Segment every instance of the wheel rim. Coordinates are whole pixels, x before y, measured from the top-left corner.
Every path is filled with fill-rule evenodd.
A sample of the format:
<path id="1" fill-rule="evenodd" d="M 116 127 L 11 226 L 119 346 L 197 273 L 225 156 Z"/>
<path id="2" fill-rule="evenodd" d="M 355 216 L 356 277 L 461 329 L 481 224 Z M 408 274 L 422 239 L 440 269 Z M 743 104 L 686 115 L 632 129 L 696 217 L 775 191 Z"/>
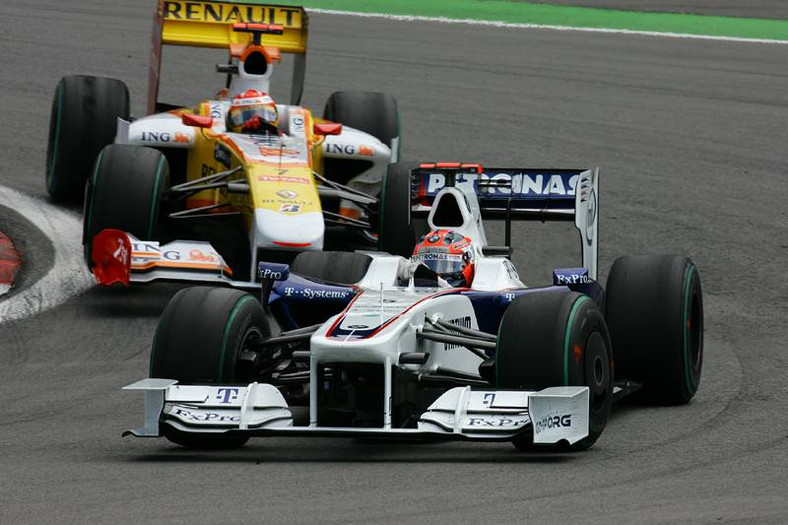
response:
<path id="1" fill-rule="evenodd" d="M 259 352 L 260 345 L 265 338 L 258 328 L 250 328 L 244 335 L 239 346 L 234 373 L 235 378 L 239 381 L 248 383 L 254 380 L 256 370 L 252 367 L 243 366 L 244 361 L 239 358 L 247 351 L 256 353 Z"/>
<path id="2" fill-rule="evenodd" d="M 585 346 L 585 383 L 589 388 L 591 412 L 596 412 L 603 411 L 608 402 L 611 378 L 609 371 L 609 362 L 604 339 L 600 333 L 595 331 L 589 336 Z"/>

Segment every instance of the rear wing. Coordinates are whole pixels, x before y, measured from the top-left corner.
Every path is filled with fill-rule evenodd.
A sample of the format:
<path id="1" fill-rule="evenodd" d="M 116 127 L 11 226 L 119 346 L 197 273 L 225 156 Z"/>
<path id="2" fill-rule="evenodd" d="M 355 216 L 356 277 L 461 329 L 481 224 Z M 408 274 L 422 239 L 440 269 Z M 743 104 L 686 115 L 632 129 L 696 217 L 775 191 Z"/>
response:
<path id="1" fill-rule="evenodd" d="M 266 4 L 256 0 L 159 0 L 153 22 L 152 47 L 149 62 L 149 78 L 147 112 L 151 114 L 156 112 L 163 45 L 174 45 L 213 48 L 229 48 L 233 44 L 247 45 L 253 37 L 248 33 L 233 31 L 233 24 L 240 23 L 276 25 L 283 28 L 282 34 L 266 34 L 263 38 L 263 45 L 278 48 L 280 52 L 295 54 L 290 104 L 299 105 L 302 96 L 305 72 L 308 29 L 308 16 L 303 7 Z"/>
<path id="2" fill-rule="evenodd" d="M 599 169 L 540 169 L 484 168 L 478 164 L 440 163 L 422 164 L 411 172 L 412 194 L 412 215 L 424 217 L 428 215 L 439 192 L 446 187 L 456 187 L 465 193 L 474 194 L 478 203 L 482 219 L 501 219 L 506 221 L 505 241 L 507 246 L 511 246 L 511 224 L 512 220 L 572 221 L 581 234 L 583 266 L 588 268 L 591 279 L 597 279 Z"/>

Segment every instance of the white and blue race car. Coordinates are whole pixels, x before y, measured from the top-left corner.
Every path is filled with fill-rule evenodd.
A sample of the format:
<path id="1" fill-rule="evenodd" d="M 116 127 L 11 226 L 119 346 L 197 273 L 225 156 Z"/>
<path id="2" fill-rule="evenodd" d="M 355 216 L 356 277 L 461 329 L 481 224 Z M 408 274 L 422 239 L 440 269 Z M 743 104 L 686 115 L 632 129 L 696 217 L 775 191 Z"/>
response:
<path id="1" fill-rule="evenodd" d="M 477 251 L 472 285 L 452 288 L 426 267 L 405 258 L 384 253 L 305 252 L 289 264 L 259 263 L 263 299 L 235 289 L 199 287 L 184 289 L 173 298 L 160 319 L 151 352 L 150 377 L 124 388 L 146 392 L 144 426 L 128 433 L 141 437 L 164 437 L 185 447 L 225 448 L 243 445 L 252 436 L 340 436 L 511 441 L 519 448 L 586 449 L 603 433 L 614 401 L 630 393 L 646 403 L 686 404 L 697 391 L 702 367 L 703 329 L 702 293 L 698 272 L 689 258 L 674 256 L 620 257 L 610 270 L 606 290 L 597 281 L 598 213 L 598 170 L 486 170 L 476 164 L 422 164 L 409 178 L 385 179 L 384 190 L 399 207 L 388 211 L 402 216 L 402 243 L 413 242 L 411 221 L 425 217 L 431 230 L 449 229 L 471 239 Z M 482 219 L 505 219 L 507 245 L 513 220 L 569 220 L 579 229 L 582 246 L 582 268 L 555 269 L 551 285 L 526 288 L 509 258 L 509 246 L 488 246 Z"/>

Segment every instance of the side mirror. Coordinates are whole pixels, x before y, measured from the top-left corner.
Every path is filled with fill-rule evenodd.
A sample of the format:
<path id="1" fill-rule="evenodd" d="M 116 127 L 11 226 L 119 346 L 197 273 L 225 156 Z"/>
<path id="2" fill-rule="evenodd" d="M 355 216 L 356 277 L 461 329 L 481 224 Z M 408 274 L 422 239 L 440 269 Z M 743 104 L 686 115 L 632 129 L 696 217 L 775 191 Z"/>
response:
<path id="1" fill-rule="evenodd" d="M 338 135 L 342 133 L 342 124 L 338 123 L 321 123 L 319 124 L 314 124 L 313 130 L 316 135 L 320 135 L 324 136 L 329 135 Z"/>
<path id="2" fill-rule="evenodd" d="M 213 118 L 209 116 L 204 116 L 187 113 L 182 115 L 182 123 L 187 126 L 203 128 L 208 128 L 212 127 L 213 123 Z"/>

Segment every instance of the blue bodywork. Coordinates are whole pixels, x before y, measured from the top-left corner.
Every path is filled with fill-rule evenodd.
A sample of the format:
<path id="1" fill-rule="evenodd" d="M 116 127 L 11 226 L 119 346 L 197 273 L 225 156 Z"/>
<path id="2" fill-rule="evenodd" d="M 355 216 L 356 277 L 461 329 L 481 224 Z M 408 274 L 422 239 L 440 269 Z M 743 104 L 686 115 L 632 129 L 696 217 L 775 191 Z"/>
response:
<path id="1" fill-rule="evenodd" d="M 285 331 L 323 322 L 329 317 L 342 311 L 360 291 L 359 287 L 338 285 L 313 281 L 291 273 L 287 279 L 275 282 L 268 304 L 282 324 Z M 493 334 L 497 333 L 500 321 L 506 309 L 513 300 L 522 295 L 536 293 L 547 293 L 569 289 L 587 295 L 603 309 L 604 291 L 601 285 L 594 281 L 588 280 L 587 282 L 558 286 L 512 289 L 497 291 L 482 291 L 458 289 L 455 293 L 468 297 L 472 303 L 480 330 Z"/>

